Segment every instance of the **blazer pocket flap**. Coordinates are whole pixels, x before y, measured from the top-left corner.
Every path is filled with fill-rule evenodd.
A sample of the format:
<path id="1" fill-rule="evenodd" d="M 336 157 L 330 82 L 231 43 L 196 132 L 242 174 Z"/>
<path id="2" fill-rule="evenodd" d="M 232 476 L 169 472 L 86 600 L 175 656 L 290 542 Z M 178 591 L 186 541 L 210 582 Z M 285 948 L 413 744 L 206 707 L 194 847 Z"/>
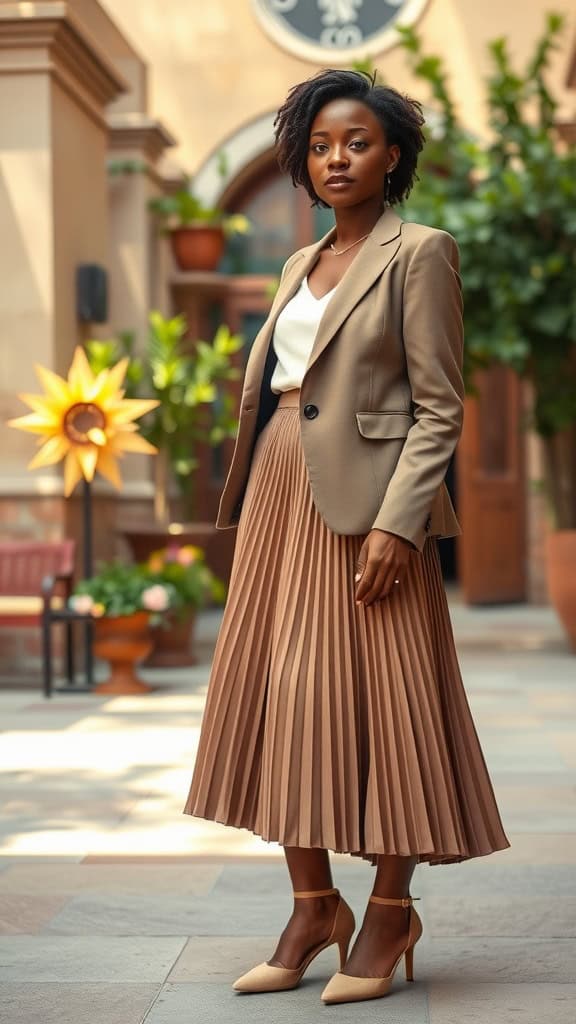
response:
<path id="1" fill-rule="evenodd" d="M 364 437 L 373 439 L 401 438 L 406 437 L 411 427 L 415 423 L 411 413 L 397 412 L 357 412 L 356 416 L 359 433 Z"/>

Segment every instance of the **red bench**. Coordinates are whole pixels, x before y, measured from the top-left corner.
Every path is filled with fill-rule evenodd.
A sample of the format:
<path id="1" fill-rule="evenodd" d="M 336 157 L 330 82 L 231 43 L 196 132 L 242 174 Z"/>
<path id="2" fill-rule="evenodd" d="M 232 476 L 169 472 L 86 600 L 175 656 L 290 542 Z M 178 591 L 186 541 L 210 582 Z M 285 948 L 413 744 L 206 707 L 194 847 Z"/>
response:
<path id="1" fill-rule="evenodd" d="M 0 627 L 28 627 L 38 625 L 46 627 L 52 613 L 64 612 L 72 589 L 74 565 L 75 542 L 70 539 L 57 542 L 0 542 Z M 72 622 L 66 620 L 66 677 L 71 684 L 74 680 Z M 46 663 L 46 648 L 44 643 L 43 662 L 45 692 L 49 695 L 51 665 Z"/>

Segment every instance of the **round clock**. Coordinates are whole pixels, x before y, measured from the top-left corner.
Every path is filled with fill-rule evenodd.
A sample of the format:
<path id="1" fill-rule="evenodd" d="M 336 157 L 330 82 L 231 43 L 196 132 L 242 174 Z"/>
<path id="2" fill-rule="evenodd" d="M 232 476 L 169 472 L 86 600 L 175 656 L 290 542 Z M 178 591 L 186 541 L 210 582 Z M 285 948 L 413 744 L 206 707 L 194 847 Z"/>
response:
<path id="1" fill-rule="evenodd" d="M 324 64 L 328 61 L 344 62 L 380 53 L 395 43 L 398 39 L 394 25 L 399 22 L 405 25 L 415 22 L 428 0 L 252 0 L 255 12 L 266 33 L 284 48 L 302 58 Z"/>

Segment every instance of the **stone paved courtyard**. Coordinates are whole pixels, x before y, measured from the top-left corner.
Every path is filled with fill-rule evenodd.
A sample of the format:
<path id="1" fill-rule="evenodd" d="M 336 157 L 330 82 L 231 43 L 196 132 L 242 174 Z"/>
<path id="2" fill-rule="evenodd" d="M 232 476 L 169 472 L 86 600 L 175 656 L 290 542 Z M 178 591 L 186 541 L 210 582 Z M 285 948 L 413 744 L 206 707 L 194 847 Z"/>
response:
<path id="1" fill-rule="evenodd" d="M 415 954 L 415 984 L 406 986 L 401 969 L 387 999 L 325 1007 L 318 996 L 337 964 L 335 946 L 318 957 L 297 991 L 273 995 L 241 996 L 230 988 L 235 976 L 270 955 L 291 908 L 290 888 L 280 849 L 249 834 L 183 815 L 201 717 L 216 615 L 206 614 L 198 625 L 203 664 L 192 669 L 145 675 L 157 688 L 147 697 L 114 699 L 61 693 L 46 701 L 37 690 L 0 689 L 0 802 L 0 1021 L 4 1024 L 145 1024 L 298 1024 L 317 1020 L 385 1024 L 573 1024 L 576 1019 L 576 657 L 569 654 L 552 611 L 538 608 L 466 609 L 453 600 L 452 613 L 467 690 L 512 849 L 455 866 L 418 866 L 412 887 L 425 928 Z M 361 920 L 374 869 L 347 856 L 332 856 L 334 877 Z"/>

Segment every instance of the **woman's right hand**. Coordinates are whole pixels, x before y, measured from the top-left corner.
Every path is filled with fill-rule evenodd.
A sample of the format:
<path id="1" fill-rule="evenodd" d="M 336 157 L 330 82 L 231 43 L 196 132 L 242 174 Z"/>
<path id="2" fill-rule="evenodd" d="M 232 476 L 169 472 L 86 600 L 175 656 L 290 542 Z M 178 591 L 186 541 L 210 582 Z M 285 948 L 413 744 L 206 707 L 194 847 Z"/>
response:
<path id="1" fill-rule="evenodd" d="M 386 597 L 394 587 L 400 585 L 413 547 L 407 540 L 395 534 L 373 528 L 364 540 L 358 557 L 355 577 L 356 587 L 356 603 L 368 606 Z"/>

